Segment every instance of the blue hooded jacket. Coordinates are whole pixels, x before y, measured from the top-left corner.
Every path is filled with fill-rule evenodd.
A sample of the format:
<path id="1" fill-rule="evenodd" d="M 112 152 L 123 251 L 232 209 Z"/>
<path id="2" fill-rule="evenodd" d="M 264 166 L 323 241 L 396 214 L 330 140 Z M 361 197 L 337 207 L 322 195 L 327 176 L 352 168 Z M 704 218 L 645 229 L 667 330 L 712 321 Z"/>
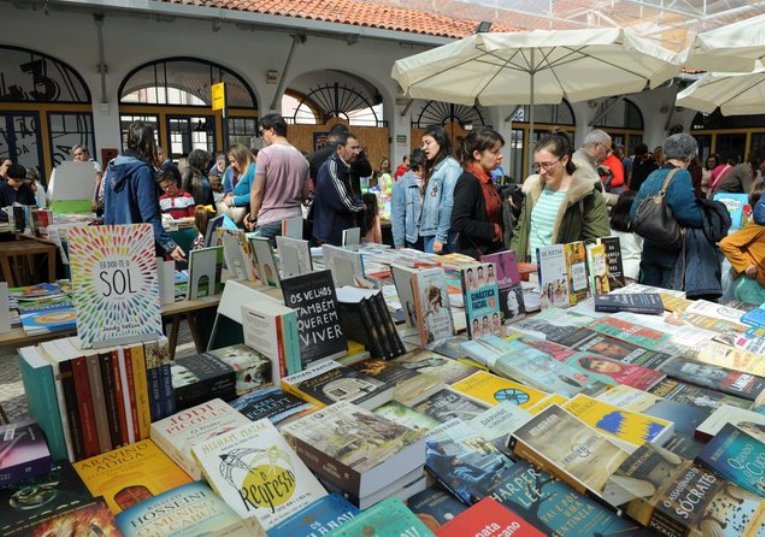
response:
<path id="1" fill-rule="evenodd" d="M 104 194 L 104 223 L 108 225 L 115 225 L 145 223 L 150 223 L 153 227 L 155 241 L 168 255 L 177 245 L 162 226 L 154 173 L 149 164 L 133 151 L 127 150 L 114 159 L 108 166 L 106 179 L 107 183 Z"/>

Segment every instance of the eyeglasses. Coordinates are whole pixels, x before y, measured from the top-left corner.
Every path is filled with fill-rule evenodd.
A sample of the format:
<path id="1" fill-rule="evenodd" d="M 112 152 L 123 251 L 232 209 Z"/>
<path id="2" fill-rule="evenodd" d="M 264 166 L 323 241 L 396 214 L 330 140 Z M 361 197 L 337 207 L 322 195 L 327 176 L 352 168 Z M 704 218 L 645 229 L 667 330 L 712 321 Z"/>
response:
<path id="1" fill-rule="evenodd" d="M 559 158 L 552 161 L 539 163 L 533 163 L 533 169 L 538 173 L 542 169 L 548 171 L 554 167 L 559 161 L 560 163 L 560 158 Z"/>

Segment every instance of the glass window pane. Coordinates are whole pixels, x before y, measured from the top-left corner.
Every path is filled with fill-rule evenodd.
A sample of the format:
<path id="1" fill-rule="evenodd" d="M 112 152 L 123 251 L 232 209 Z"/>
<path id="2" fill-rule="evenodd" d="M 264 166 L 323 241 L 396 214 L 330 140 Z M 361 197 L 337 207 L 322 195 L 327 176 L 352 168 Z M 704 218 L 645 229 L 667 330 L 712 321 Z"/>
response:
<path id="1" fill-rule="evenodd" d="M 159 145 L 159 121 L 157 115 L 142 115 L 120 114 L 120 122 L 122 146 L 123 151 L 127 145 L 127 132 L 130 124 L 136 121 L 142 121 L 147 124 L 151 125 L 154 129 L 154 134 L 157 145 Z"/>
<path id="2" fill-rule="evenodd" d="M 98 155 L 95 153 L 93 122 L 91 114 L 79 113 L 49 113 L 50 127 L 51 147 L 54 167 L 66 160 L 72 160 L 72 147 L 77 144 L 88 148 L 91 158 L 97 159 Z"/>
<path id="3" fill-rule="evenodd" d="M 0 98 L 3 102 L 70 103 L 82 103 L 89 104 L 91 100 L 89 92 L 78 73 L 65 64 L 48 56 L 31 51 L 0 46 L 0 63 L 3 67 L 3 80 L 0 86 Z"/>

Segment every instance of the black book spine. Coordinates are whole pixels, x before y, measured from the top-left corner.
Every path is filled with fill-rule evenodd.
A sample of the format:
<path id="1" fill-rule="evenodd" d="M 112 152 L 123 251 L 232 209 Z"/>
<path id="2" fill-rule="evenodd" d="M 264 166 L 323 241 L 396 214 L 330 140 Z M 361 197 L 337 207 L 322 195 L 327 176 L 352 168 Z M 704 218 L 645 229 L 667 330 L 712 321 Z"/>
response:
<path id="1" fill-rule="evenodd" d="M 119 410 L 115 386 L 115 380 L 111 362 L 113 358 L 111 352 L 101 353 L 99 363 L 104 391 L 104 398 L 109 428 L 109 432 L 112 445 L 115 448 L 122 445 L 122 438 L 119 425 Z"/>
<path id="2" fill-rule="evenodd" d="M 382 292 L 375 294 L 376 302 L 387 327 L 390 336 L 395 357 L 405 354 L 406 350 L 398 332 L 392 317 L 382 294 Z"/>
<path id="3" fill-rule="evenodd" d="M 65 402 L 67 417 L 69 424 L 69 431 L 75 462 L 85 458 L 84 439 L 83 440 L 82 426 L 77 406 L 77 396 L 74 381 L 71 361 L 61 361 L 59 367 L 60 379 Z"/>
<path id="4" fill-rule="evenodd" d="M 348 303 L 339 303 L 339 307 L 343 332 L 350 338 L 360 342 L 366 346 L 372 357 L 379 358 L 383 358 L 383 352 L 374 334 L 374 326 L 369 312 L 365 310 L 362 302 L 350 304 Z"/>
<path id="5" fill-rule="evenodd" d="M 373 323 L 369 325 L 373 331 L 375 331 L 379 340 L 381 349 L 383 352 L 381 358 L 386 359 L 390 359 L 395 355 L 390 344 L 390 340 L 384 321 L 381 317 L 379 312 L 375 304 L 375 298 L 371 297 L 363 300 L 362 309 L 367 309 L 373 321 Z"/>

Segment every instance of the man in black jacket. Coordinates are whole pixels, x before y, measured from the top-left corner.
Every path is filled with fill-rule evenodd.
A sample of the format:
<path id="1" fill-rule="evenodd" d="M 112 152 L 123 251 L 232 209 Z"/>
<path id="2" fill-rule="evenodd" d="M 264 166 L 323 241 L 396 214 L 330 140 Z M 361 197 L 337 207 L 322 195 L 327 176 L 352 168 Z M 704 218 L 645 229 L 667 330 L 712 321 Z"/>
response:
<path id="1" fill-rule="evenodd" d="M 18 164 L 11 164 L 7 170 L 7 176 L 5 182 L 0 183 L 0 207 L 6 207 L 17 203 L 21 205 L 36 205 L 36 201 L 34 191 L 24 181 L 26 177 L 26 168 Z"/>
<path id="2" fill-rule="evenodd" d="M 343 124 L 336 124 L 331 129 L 328 136 L 326 145 L 322 148 L 308 156 L 310 171 L 310 178 L 316 183 L 319 168 L 328 158 L 336 153 L 339 134 L 349 132 L 348 127 Z M 360 177 L 368 177 L 372 175 L 372 167 L 362 150 L 358 155 L 355 161 L 351 163 L 350 174 L 351 189 L 356 196 L 361 196 Z"/>

